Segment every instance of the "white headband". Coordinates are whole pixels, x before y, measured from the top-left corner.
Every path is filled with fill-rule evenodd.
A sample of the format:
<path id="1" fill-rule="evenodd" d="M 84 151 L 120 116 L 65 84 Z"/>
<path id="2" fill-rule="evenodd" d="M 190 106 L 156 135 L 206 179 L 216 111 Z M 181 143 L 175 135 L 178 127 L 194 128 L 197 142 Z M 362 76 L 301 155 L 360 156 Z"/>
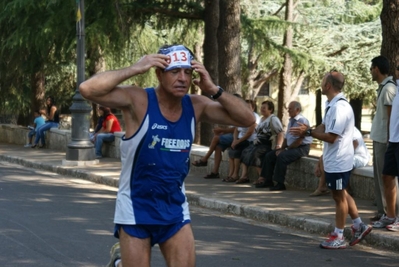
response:
<path id="1" fill-rule="evenodd" d="M 169 63 L 168 67 L 165 68 L 164 71 L 167 71 L 178 68 L 191 68 L 191 61 L 193 57 L 191 53 L 185 46 L 181 45 L 177 45 L 166 48 L 164 48 L 160 50 L 160 54 L 168 55 L 169 59 Z"/>

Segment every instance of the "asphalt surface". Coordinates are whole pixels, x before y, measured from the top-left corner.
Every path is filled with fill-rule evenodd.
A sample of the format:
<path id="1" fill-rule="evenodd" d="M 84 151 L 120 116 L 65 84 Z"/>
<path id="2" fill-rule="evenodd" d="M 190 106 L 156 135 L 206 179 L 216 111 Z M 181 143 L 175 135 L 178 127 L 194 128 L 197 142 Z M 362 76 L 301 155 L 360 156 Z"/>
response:
<path id="1" fill-rule="evenodd" d="M 325 235 L 333 230 L 334 224 L 335 207 L 330 195 L 314 198 L 309 197 L 309 191 L 301 191 L 289 187 L 287 191 L 277 192 L 271 192 L 266 189 L 257 189 L 249 184 L 239 185 L 223 182 L 219 179 L 203 179 L 205 170 L 200 168 L 193 168 L 186 180 L 186 193 L 191 205 L 213 209 L 223 213 L 237 215 L 242 217 L 289 227 L 315 234 Z M 0 144 L 0 160 L 6 161 L 25 166 L 73 177 L 77 177 L 100 184 L 117 187 L 120 168 L 120 159 L 104 158 L 97 165 L 81 166 L 66 166 L 62 164 L 65 159 L 65 152 L 46 149 L 33 149 L 11 144 Z M 361 243 L 375 247 L 399 252 L 399 233 L 374 229 Z M 374 215 L 376 208 L 371 201 L 355 198 L 361 218 L 366 222 Z M 351 220 L 348 216 L 345 236 L 349 237 Z"/>
<path id="2" fill-rule="evenodd" d="M 116 192 L 115 188 L 72 177 L 35 169 L 0 161 L 0 266 L 10 267 L 39 266 L 105 266 L 109 259 L 108 250 L 116 240 L 112 236 L 112 221 Z M 220 266 L 238 267 L 249 266 L 294 266 L 298 267 L 319 266 L 351 266 L 355 267 L 396 266 L 399 256 L 393 252 L 389 253 L 366 246 L 360 245 L 343 250 L 336 251 L 320 249 L 318 245 L 323 237 L 292 229 L 198 207 L 193 205 L 191 209 L 193 229 L 196 241 L 197 267 Z M 154 246 L 152 255 L 151 266 L 166 266 L 158 246 Z"/>

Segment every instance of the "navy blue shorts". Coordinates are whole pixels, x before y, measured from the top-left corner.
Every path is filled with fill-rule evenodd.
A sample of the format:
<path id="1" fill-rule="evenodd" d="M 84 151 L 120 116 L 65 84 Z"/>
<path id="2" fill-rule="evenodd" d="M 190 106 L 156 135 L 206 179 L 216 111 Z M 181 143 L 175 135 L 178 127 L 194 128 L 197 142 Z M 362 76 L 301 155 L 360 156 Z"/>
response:
<path id="1" fill-rule="evenodd" d="M 384 159 L 384 165 L 382 173 L 385 175 L 395 176 L 399 176 L 399 143 L 395 143 L 389 142 L 389 143 Z"/>
<path id="2" fill-rule="evenodd" d="M 151 239 L 151 246 L 162 243 L 166 241 L 179 231 L 183 226 L 191 222 L 191 220 L 186 220 L 181 222 L 169 225 L 127 225 L 115 224 L 114 235 L 117 238 L 119 238 L 119 233 L 121 226 L 125 232 L 129 235 L 138 238 L 142 239 L 149 238 Z"/>
<path id="3" fill-rule="evenodd" d="M 228 134 L 223 134 L 219 136 L 219 141 L 217 145 L 217 146 L 222 148 L 222 152 L 223 151 L 230 147 L 234 139 L 233 134 L 231 133 L 226 133 Z"/>
<path id="4" fill-rule="evenodd" d="M 331 173 L 325 172 L 326 183 L 328 188 L 332 190 L 341 190 L 346 189 L 349 184 L 349 180 L 351 173 L 351 171 L 347 171 L 349 172 L 335 173 Z"/>

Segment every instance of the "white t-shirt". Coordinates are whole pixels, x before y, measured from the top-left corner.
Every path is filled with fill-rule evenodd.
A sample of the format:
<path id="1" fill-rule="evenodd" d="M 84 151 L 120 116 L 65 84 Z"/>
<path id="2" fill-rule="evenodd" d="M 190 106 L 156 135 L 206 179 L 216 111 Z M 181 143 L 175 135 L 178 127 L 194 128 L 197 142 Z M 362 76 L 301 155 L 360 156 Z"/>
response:
<path id="1" fill-rule="evenodd" d="M 352 170 L 354 157 L 353 139 L 354 123 L 354 116 L 352 108 L 341 92 L 330 101 L 326 103 L 326 113 L 323 119 L 323 123 L 325 126 L 325 132 L 339 135 L 334 143 L 324 142 L 323 151 L 323 159 L 325 171 L 331 173 L 340 173 Z"/>
<path id="2" fill-rule="evenodd" d="M 381 143 L 387 143 L 388 133 L 387 134 L 388 128 L 388 119 L 389 119 L 387 111 L 387 106 L 391 106 L 397 90 L 396 86 L 393 84 L 392 75 L 383 80 L 379 86 L 379 90 L 377 91 L 377 95 L 376 112 L 372 122 L 372 125 L 370 133 L 370 138 L 374 141 Z"/>
<path id="3" fill-rule="evenodd" d="M 399 98 L 398 93 L 399 95 L 399 88 L 398 91 L 393 101 L 392 106 L 390 121 L 390 127 L 389 131 L 390 135 L 389 142 L 398 143 L 399 141 Z"/>
<path id="4" fill-rule="evenodd" d="M 247 127 L 237 127 L 238 134 L 238 138 L 242 138 L 248 131 L 249 128 Z M 257 126 L 259 124 L 261 119 L 259 115 L 255 112 L 254 113 L 254 114 Z M 253 131 L 252 135 L 246 140 L 251 141 L 255 140 L 257 133 L 256 135 L 256 131 Z"/>

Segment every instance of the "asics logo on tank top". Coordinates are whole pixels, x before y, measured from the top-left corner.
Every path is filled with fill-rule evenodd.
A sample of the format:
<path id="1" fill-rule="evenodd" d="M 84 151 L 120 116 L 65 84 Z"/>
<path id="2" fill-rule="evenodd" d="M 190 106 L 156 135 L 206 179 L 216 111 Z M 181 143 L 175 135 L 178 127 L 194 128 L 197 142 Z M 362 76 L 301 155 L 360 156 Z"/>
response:
<path id="1" fill-rule="evenodd" d="M 156 123 L 154 123 L 151 128 L 152 130 L 156 129 L 163 130 L 167 130 L 168 126 L 167 128 L 167 125 L 159 125 Z"/>

